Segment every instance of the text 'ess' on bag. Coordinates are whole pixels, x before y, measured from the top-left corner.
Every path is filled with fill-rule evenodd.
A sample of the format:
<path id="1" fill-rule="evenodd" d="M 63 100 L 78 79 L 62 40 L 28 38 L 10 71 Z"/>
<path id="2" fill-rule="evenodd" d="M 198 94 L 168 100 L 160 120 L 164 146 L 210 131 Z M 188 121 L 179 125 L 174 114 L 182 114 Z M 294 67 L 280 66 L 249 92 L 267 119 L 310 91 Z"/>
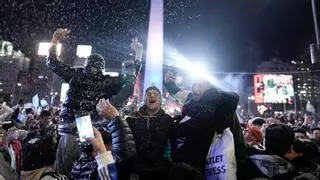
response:
<path id="1" fill-rule="evenodd" d="M 235 180 L 237 179 L 236 174 L 237 166 L 235 156 L 234 144 L 234 140 L 233 135 L 229 128 L 228 128 L 224 130 L 222 134 L 215 133 L 209 150 L 208 153 L 206 161 L 206 179 L 209 180 Z"/>

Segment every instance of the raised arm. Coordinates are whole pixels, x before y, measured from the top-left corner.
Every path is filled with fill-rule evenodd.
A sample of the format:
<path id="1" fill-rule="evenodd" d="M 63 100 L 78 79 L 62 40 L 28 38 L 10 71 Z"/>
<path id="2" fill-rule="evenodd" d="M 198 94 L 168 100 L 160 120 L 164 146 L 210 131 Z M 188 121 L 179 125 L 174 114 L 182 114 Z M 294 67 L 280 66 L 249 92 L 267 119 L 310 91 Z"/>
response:
<path id="1" fill-rule="evenodd" d="M 135 51 L 136 55 L 134 61 L 127 61 L 123 63 L 122 71 L 122 75 L 120 75 L 121 79 L 120 81 L 121 81 L 120 91 L 110 99 L 110 100 L 114 106 L 118 109 L 120 109 L 123 105 L 126 100 L 131 96 L 132 96 L 136 82 L 136 78 L 138 75 L 140 71 L 141 67 L 141 62 L 143 51 L 143 45 L 139 42 L 137 38 L 133 39 L 132 40 L 131 48 Z"/>
<path id="2" fill-rule="evenodd" d="M 188 100 L 190 92 L 182 90 L 177 86 L 175 82 L 176 80 L 176 76 L 174 75 L 172 71 L 168 71 L 165 75 L 164 81 L 164 85 L 166 89 L 172 97 L 173 97 L 181 103 L 185 103 Z"/>
<path id="3" fill-rule="evenodd" d="M 51 42 L 51 46 L 49 50 L 49 55 L 47 59 L 47 64 L 56 74 L 62 78 L 67 82 L 69 82 L 71 78 L 74 74 L 75 70 L 73 69 L 69 66 L 60 61 L 59 61 L 57 53 L 57 46 L 61 40 L 65 40 L 70 32 L 70 30 L 60 28 L 56 30 L 52 38 Z"/>
<path id="4" fill-rule="evenodd" d="M 108 100 L 106 101 L 105 99 L 101 99 L 97 105 L 96 108 L 97 111 L 102 118 L 107 119 L 108 129 L 111 134 L 112 138 L 112 152 L 114 156 L 115 161 L 118 163 L 129 160 L 135 157 L 136 155 L 135 143 L 131 130 L 128 125 L 127 121 L 123 119 L 121 119 L 119 112 Z"/>

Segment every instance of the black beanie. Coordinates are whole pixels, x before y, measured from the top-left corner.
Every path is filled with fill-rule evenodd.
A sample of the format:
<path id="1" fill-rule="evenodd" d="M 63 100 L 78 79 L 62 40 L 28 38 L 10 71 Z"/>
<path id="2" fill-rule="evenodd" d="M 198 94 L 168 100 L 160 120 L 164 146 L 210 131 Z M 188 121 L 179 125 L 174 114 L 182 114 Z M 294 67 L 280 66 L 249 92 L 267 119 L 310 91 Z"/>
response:
<path id="1" fill-rule="evenodd" d="M 157 90 L 155 91 L 159 92 L 159 93 L 161 97 L 161 91 L 155 86 L 151 86 L 147 88 L 145 92 L 146 95 L 148 91 L 153 90 Z"/>
<path id="2" fill-rule="evenodd" d="M 266 129 L 265 136 L 265 147 L 267 152 L 278 155 L 281 157 L 282 157 L 287 153 L 294 141 L 294 133 L 291 127 L 288 126 L 283 124 L 272 124 Z"/>

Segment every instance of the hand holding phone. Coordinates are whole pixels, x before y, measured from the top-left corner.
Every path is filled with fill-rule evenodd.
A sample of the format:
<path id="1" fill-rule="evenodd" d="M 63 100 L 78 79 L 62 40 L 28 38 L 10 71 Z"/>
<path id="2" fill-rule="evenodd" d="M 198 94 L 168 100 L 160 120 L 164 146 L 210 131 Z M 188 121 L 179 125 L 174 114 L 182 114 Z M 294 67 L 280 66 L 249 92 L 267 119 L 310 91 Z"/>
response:
<path id="1" fill-rule="evenodd" d="M 94 149 L 100 154 L 101 154 L 107 151 L 107 150 L 103 141 L 103 139 L 101 133 L 95 128 L 93 128 L 94 136 L 94 138 L 87 138 L 86 141 L 93 145 Z"/>
<path id="2" fill-rule="evenodd" d="M 86 142 L 86 139 L 89 138 L 94 138 L 94 134 L 90 115 L 85 115 L 87 116 L 81 116 L 76 118 L 76 123 L 79 135 L 80 141 L 81 142 Z"/>

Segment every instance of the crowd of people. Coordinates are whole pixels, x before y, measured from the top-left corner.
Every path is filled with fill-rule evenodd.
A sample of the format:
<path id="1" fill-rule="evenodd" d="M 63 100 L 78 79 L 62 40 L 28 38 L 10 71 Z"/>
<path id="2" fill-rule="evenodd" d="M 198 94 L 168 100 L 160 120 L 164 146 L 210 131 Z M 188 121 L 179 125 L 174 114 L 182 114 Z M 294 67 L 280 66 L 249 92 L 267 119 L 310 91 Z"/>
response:
<path id="1" fill-rule="evenodd" d="M 58 60 L 55 48 L 59 41 L 65 39 L 70 31 L 63 29 L 58 29 L 53 36 L 48 62 L 49 67 L 70 84 L 66 102 L 60 107 L 45 108 L 39 112 L 34 108 L 25 108 L 23 101 L 10 108 L 5 102 L 1 102 L 0 109 L 1 132 L 0 151 L 0 179 L 13 180 L 19 179 L 24 180 L 85 179 L 118 180 L 164 180 L 168 179 L 195 180 L 205 179 L 209 180 L 220 179 L 320 179 L 320 128 L 316 126 L 314 114 L 306 113 L 304 119 L 289 121 L 281 117 L 256 117 L 244 122 L 239 122 L 236 112 L 239 99 L 238 94 L 217 88 L 204 79 L 193 80 L 191 92 L 183 90 L 177 86 L 174 73 L 170 71 L 166 72 L 164 79 L 164 87 L 169 94 L 181 104 L 181 114 L 174 116 L 169 115 L 162 106 L 162 91 L 153 85 L 146 89 L 143 106 L 139 108 L 127 108 L 125 103 L 132 94 L 136 76 L 139 72 L 141 67 L 140 63 L 143 46 L 134 38 L 132 47 L 136 53 L 136 60 L 125 65 L 125 74 L 115 77 L 101 75 L 104 59 L 99 55 L 90 55 L 84 69 L 72 69 Z M 75 120 L 76 116 L 90 114 L 93 127 L 94 137 L 84 137 L 86 141 L 81 143 Z"/>

